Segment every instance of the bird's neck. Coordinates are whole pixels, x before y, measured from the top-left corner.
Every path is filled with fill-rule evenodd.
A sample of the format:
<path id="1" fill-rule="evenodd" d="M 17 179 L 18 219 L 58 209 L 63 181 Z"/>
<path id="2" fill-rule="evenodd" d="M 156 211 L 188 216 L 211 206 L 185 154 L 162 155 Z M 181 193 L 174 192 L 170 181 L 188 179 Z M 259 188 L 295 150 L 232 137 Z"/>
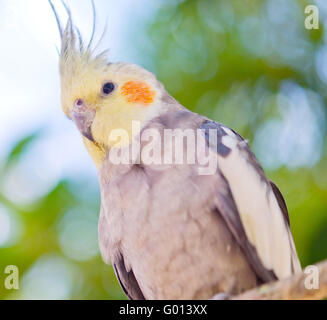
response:
<path id="1" fill-rule="evenodd" d="M 87 150 L 94 162 L 98 170 L 100 169 L 109 152 L 113 148 L 128 147 L 133 140 L 141 131 L 144 126 L 152 119 L 154 119 L 161 115 L 180 111 L 181 110 L 186 110 L 173 98 L 169 95 L 167 93 L 160 102 L 160 106 L 152 108 L 153 111 L 148 113 L 146 116 L 138 117 L 130 117 L 126 119 L 126 112 L 124 119 L 115 117 L 115 120 L 113 124 L 113 117 L 108 117 L 104 125 L 96 127 L 101 129 L 97 132 L 96 137 L 101 137 L 100 143 L 90 141 L 88 138 L 83 137 L 84 143 Z M 113 136 L 119 141 L 111 141 L 109 138 L 111 132 L 118 128 L 125 128 L 124 135 L 117 137 L 115 133 Z"/>

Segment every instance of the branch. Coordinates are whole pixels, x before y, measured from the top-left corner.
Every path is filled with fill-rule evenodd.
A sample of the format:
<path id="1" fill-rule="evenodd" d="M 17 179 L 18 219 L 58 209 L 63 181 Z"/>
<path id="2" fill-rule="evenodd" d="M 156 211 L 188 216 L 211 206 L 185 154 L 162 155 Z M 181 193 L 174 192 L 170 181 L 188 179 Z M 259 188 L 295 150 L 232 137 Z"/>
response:
<path id="1" fill-rule="evenodd" d="M 319 271 L 319 289 L 305 289 L 305 281 L 311 275 L 304 273 L 299 273 L 292 276 L 286 279 L 265 284 L 261 286 L 251 290 L 245 292 L 241 294 L 230 298 L 232 300 L 317 300 L 327 298 L 327 259 L 315 265 Z"/>

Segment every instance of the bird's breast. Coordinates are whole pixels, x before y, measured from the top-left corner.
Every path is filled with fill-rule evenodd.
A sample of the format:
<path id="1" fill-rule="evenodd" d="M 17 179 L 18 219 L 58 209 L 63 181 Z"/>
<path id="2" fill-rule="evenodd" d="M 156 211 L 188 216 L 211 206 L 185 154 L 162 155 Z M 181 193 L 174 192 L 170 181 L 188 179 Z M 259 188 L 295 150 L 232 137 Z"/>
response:
<path id="1" fill-rule="evenodd" d="M 149 299 L 207 299 L 219 292 L 239 293 L 256 285 L 256 278 L 241 250 L 218 212 L 213 210 L 210 206 L 211 191 L 202 189 L 201 196 L 193 197 L 203 185 L 202 177 L 189 181 L 185 172 L 171 170 L 158 172 L 153 175 L 145 169 L 137 166 L 126 171 L 123 175 L 119 174 L 119 178 L 111 177 L 110 183 L 101 187 L 107 189 L 102 194 L 103 213 L 107 219 L 106 228 L 101 231 L 100 239 L 110 238 L 107 246 L 115 260 L 115 250 L 119 250 L 123 255 L 127 270 L 132 269 L 144 295 Z"/>

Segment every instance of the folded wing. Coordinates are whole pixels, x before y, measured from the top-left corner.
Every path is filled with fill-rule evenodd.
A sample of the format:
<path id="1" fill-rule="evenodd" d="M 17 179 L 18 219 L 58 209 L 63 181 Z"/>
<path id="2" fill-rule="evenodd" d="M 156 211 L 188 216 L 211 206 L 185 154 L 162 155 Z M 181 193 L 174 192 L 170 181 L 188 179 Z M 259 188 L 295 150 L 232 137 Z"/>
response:
<path id="1" fill-rule="evenodd" d="M 275 184 L 268 180 L 263 170 L 245 140 L 234 131 L 216 122 L 206 121 L 200 126 L 204 131 L 209 146 L 217 152 L 219 171 L 228 186 L 228 192 L 217 191 L 217 207 L 223 216 L 231 231 L 243 249 L 249 261 L 260 279 L 264 282 L 276 279 L 283 279 L 301 270 L 290 228 L 288 213 L 284 199 Z M 217 135 L 214 143 L 210 138 L 213 133 Z"/>

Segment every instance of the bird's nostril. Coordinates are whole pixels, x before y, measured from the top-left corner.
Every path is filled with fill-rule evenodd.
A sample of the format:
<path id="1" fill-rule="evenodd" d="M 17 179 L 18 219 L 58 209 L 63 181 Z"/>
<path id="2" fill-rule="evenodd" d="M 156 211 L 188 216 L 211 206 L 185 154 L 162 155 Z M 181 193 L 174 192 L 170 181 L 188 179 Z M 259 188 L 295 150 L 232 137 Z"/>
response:
<path id="1" fill-rule="evenodd" d="M 82 99 L 78 99 L 75 101 L 75 105 L 78 106 L 82 106 L 83 104 L 83 100 Z"/>

